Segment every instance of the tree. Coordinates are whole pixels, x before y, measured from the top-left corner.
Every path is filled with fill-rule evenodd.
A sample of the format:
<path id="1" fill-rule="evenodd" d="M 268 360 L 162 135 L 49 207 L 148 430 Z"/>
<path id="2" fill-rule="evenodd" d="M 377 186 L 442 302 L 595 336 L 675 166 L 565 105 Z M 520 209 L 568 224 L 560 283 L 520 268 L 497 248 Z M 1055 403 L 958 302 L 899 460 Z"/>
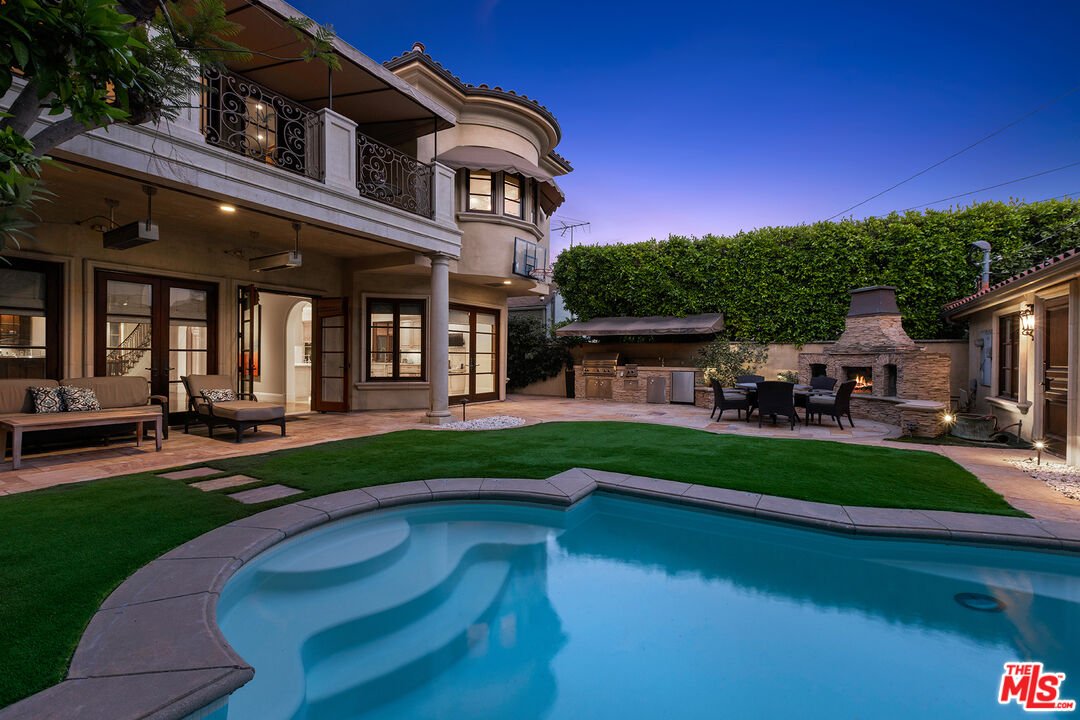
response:
<path id="1" fill-rule="evenodd" d="M 200 82 L 200 66 L 222 64 L 226 57 L 241 59 L 253 53 L 230 40 L 242 27 L 226 18 L 224 0 L 4 0 L 0 7 L 0 95 L 9 91 L 19 79 L 21 87 L 7 112 L 0 116 L 0 252 L 26 231 L 25 213 L 40 194 L 40 166 L 50 150 L 80 134 L 118 123 L 137 125 L 176 117 Z M 304 17 L 287 21 L 306 44 L 300 59 L 319 60 L 337 69 L 338 62 L 332 51 L 333 31 Z M 36 121 L 54 119 L 36 128 Z"/>
<path id="2" fill-rule="evenodd" d="M 766 363 L 768 358 L 768 347 L 751 343 L 732 344 L 728 339 L 717 338 L 700 351 L 695 363 L 703 372 L 705 383 L 711 383 L 714 379 L 723 386 L 732 386 L 738 376 L 751 374 L 760 366 Z"/>
<path id="3" fill-rule="evenodd" d="M 570 349 L 573 345 L 580 343 L 580 338 L 561 338 L 554 335 L 553 329 L 538 318 L 529 316 L 511 316 L 508 322 L 507 359 L 508 388 L 513 389 L 525 387 L 530 384 L 557 376 L 561 370 L 571 366 L 573 361 Z"/>

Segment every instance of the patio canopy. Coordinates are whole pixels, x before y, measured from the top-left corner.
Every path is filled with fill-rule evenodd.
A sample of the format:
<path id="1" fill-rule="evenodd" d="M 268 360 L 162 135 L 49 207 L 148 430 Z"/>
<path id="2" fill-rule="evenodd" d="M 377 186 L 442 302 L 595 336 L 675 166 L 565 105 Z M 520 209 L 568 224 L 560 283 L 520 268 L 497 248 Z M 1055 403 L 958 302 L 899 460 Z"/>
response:
<path id="1" fill-rule="evenodd" d="M 713 334 L 721 331 L 724 326 L 722 313 L 710 313 L 681 317 L 661 316 L 639 317 L 616 317 L 596 318 L 586 321 L 576 321 L 558 329 L 556 334 L 560 336 L 624 336 L 647 335 L 696 335 Z"/>
<path id="2" fill-rule="evenodd" d="M 501 171 L 533 178 L 538 183 L 540 204 L 546 214 L 550 215 L 565 199 L 563 192 L 556 184 L 552 176 L 533 163 L 518 155 L 504 150 L 490 147 L 468 145 L 470 146 L 458 146 L 436 156 L 437 161 L 453 169 L 487 170 L 493 172 Z"/>

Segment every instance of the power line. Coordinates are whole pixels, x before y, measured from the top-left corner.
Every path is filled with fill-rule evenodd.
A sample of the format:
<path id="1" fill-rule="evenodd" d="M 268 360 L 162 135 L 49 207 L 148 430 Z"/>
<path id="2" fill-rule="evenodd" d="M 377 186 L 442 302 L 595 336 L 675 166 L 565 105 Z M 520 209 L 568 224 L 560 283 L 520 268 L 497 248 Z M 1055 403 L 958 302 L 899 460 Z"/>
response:
<path id="1" fill-rule="evenodd" d="M 832 220 L 851 211 L 924 174 L 995 136 L 1037 113 L 1060 100 L 1080 90 L 1080 84 L 1068 91 L 1012 122 L 1000 128 L 958 151 L 901 181 L 830 217 L 826 221 Z"/>
<path id="2" fill-rule="evenodd" d="M 955 195 L 931 202 L 918 205 L 907 208 L 902 212 L 904 212 L 937 204 L 958 198 L 1001 187 L 1048 174 L 1069 168 L 1080 165 L 1080 160 L 1069 164 L 1052 169 L 1036 173 L 1012 180 L 985 187 L 975 190 Z"/>

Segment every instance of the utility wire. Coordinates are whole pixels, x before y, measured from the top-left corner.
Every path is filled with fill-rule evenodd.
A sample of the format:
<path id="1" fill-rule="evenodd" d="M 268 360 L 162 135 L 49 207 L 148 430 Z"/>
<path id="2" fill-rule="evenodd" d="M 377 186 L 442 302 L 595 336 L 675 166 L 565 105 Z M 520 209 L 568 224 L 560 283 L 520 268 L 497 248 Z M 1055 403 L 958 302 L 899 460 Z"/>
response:
<path id="1" fill-rule="evenodd" d="M 920 176 L 984 142 L 1028 118 L 1060 100 L 1080 90 L 1079 84 L 1068 91 L 1012 122 L 983 137 L 977 141 L 952 154 L 903 180 L 830 217 L 826 221 L 832 220 L 883 195 Z"/>
<path id="2" fill-rule="evenodd" d="M 1033 174 L 1012 180 L 985 187 L 975 190 L 955 195 L 931 202 L 918 205 L 907 208 L 902 212 L 905 212 L 919 208 L 927 207 L 958 198 L 1001 187 L 1066 169 L 1080 165 L 1080 160 L 1066 165 Z"/>

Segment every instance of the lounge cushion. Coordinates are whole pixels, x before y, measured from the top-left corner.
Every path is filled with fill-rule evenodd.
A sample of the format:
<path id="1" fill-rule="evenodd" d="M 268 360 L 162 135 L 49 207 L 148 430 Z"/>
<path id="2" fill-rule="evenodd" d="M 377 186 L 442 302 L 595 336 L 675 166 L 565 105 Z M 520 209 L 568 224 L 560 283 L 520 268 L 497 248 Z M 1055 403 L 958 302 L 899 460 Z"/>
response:
<path id="1" fill-rule="evenodd" d="M 836 403 L 836 398 L 831 396 L 810 396 L 807 401 L 808 406 L 832 407 Z"/>
<path id="2" fill-rule="evenodd" d="M 17 413 L 34 413 L 34 400 L 29 391 L 29 387 L 57 387 L 58 383 L 54 380 L 37 378 L 33 379 L 21 378 L 17 379 L 0 379 L 0 414 Z"/>
<path id="3" fill-rule="evenodd" d="M 109 376 L 107 377 L 96 377 L 65 379 L 61 382 L 62 386 L 85 388 L 93 391 L 97 399 L 101 409 L 126 408 L 148 405 L 149 399 L 149 385 L 146 378 L 142 376 Z"/>
<path id="4" fill-rule="evenodd" d="M 61 393 L 59 387 L 43 386 L 37 386 L 28 388 L 33 399 L 35 413 L 42 414 L 59 413 L 64 411 L 64 405 Z"/>
<path id="5" fill-rule="evenodd" d="M 271 403 L 237 400 L 214 403 L 212 410 L 214 415 L 225 419 L 243 422 L 266 421 L 279 419 L 284 417 L 285 410 L 284 406 Z"/>
<path id="6" fill-rule="evenodd" d="M 66 386 L 61 386 L 60 390 L 64 401 L 65 411 L 70 412 L 80 412 L 97 411 L 102 409 L 100 404 L 93 389 L 80 387 Z"/>

